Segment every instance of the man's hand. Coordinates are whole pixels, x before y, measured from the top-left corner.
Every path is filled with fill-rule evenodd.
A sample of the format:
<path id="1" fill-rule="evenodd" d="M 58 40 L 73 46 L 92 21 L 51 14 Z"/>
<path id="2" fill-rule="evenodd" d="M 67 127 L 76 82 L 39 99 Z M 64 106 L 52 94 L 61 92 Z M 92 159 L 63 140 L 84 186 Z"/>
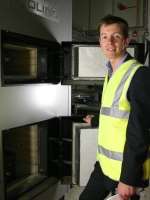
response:
<path id="1" fill-rule="evenodd" d="M 90 125 L 91 125 L 91 121 L 94 116 L 95 115 L 87 115 L 87 116 L 83 118 L 83 121 L 89 124 Z"/>
<path id="2" fill-rule="evenodd" d="M 121 182 L 119 182 L 117 189 L 117 193 L 121 196 L 123 200 L 129 200 L 129 198 L 135 194 L 136 194 L 136 187 L 135 187 L 128 185 L 125 184 Z"/>

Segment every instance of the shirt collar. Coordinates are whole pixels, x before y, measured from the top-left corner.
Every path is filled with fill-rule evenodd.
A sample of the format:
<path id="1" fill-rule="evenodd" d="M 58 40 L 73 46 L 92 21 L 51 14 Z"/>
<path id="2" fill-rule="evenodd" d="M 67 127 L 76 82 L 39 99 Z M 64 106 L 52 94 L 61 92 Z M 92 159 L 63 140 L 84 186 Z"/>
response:
<path id="1" fill-rule="evenodd" d="M 115 68 L 115 72 L 119 67 L 123 62 L 124 62 L 127 57 L 128 53 L 126 52 L 119 61 L 116 65 Z M 108 70 L 108 73 L 109 79 L 113 74 L 114 73 L 110 62 L 109 60 L 106 64 L 106 66 Z"/>

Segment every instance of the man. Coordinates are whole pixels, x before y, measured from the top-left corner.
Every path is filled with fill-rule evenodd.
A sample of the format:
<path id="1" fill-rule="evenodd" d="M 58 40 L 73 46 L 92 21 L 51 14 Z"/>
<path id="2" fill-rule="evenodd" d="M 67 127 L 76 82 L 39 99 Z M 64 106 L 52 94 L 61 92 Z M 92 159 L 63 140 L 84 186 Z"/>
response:
<path id="1" fill-rule="evenodd" d="M 86 187 L 80 196 L 79 200 L 102 200 L 112 191 L 118 193 L 122 200 L 138 200 L 139 198 L 137 192 L 138 188 L 143 188 L 147 186 L 150 175 L 150 169 L 149 148 L 150 144 L 149 127 L 150 105 L 150 71 L 148 67 L 144 67 L 137 61 L 130 56 L 126 51 L 126 49 L 129 43 L 128 32 L 128 25 L 126 21 L 119 17 L 108 15 L 102 19 L 99 28 L 100 36 L 99 38 L 100 46 L 103 51 L 104 55 L 108 58 L 109 62 L 107 63 L 108 73 L 105 78 L 103 89 L 99 121 L 98 147 L 97 154 L 97 162 Z M 91 123 L 93 116 L 88 116 L 84 119 L 87 123 Z"/>

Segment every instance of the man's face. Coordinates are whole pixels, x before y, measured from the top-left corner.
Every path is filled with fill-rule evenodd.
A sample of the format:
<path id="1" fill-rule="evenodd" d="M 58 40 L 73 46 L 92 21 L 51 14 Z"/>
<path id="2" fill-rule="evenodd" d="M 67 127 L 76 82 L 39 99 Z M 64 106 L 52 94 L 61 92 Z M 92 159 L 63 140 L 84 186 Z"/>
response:
<path id="1" fill-rule="evenodd" d="M 128 45 L 128 38 L 126 38 L 124 37 L 121 29 L 119 25 L 117 24 L 105 25 L 105 24 L 101 26 L 100 31 L 100 36 L 99 40 L 101 48 L 103 51 L 105 55 L 109 60 L 113 60 L 121 58 L 126 50 L 126 48 Z"/>

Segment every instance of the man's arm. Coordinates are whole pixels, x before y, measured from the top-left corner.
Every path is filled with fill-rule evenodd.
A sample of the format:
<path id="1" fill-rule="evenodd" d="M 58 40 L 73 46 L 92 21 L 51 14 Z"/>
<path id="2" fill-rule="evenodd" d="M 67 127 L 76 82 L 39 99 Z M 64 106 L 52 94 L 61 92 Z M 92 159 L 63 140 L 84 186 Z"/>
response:
<path id="1" fill-rule="evenodd" d="M 131 110 L 127 129 L 126 141 L 124 151 L 122 169 L 121 173 L 120 182 L 118 185 L 118 193 L 125 197 L 126 196 L 132 196 L 135 192 L 135 188 L 141 186 L 142 182 L 143 170 L 143 164 L 146 158 L 149 144 L 149 134 L 148 130 L 149 126 L 150 106 L 150 69 L 145 69 L 147 68 L 143 67 L 139 69 L 138 69 L 133 78 L 130 85 L 128 92 L 128 98 L 130 102 L 131 106 Z"/>

